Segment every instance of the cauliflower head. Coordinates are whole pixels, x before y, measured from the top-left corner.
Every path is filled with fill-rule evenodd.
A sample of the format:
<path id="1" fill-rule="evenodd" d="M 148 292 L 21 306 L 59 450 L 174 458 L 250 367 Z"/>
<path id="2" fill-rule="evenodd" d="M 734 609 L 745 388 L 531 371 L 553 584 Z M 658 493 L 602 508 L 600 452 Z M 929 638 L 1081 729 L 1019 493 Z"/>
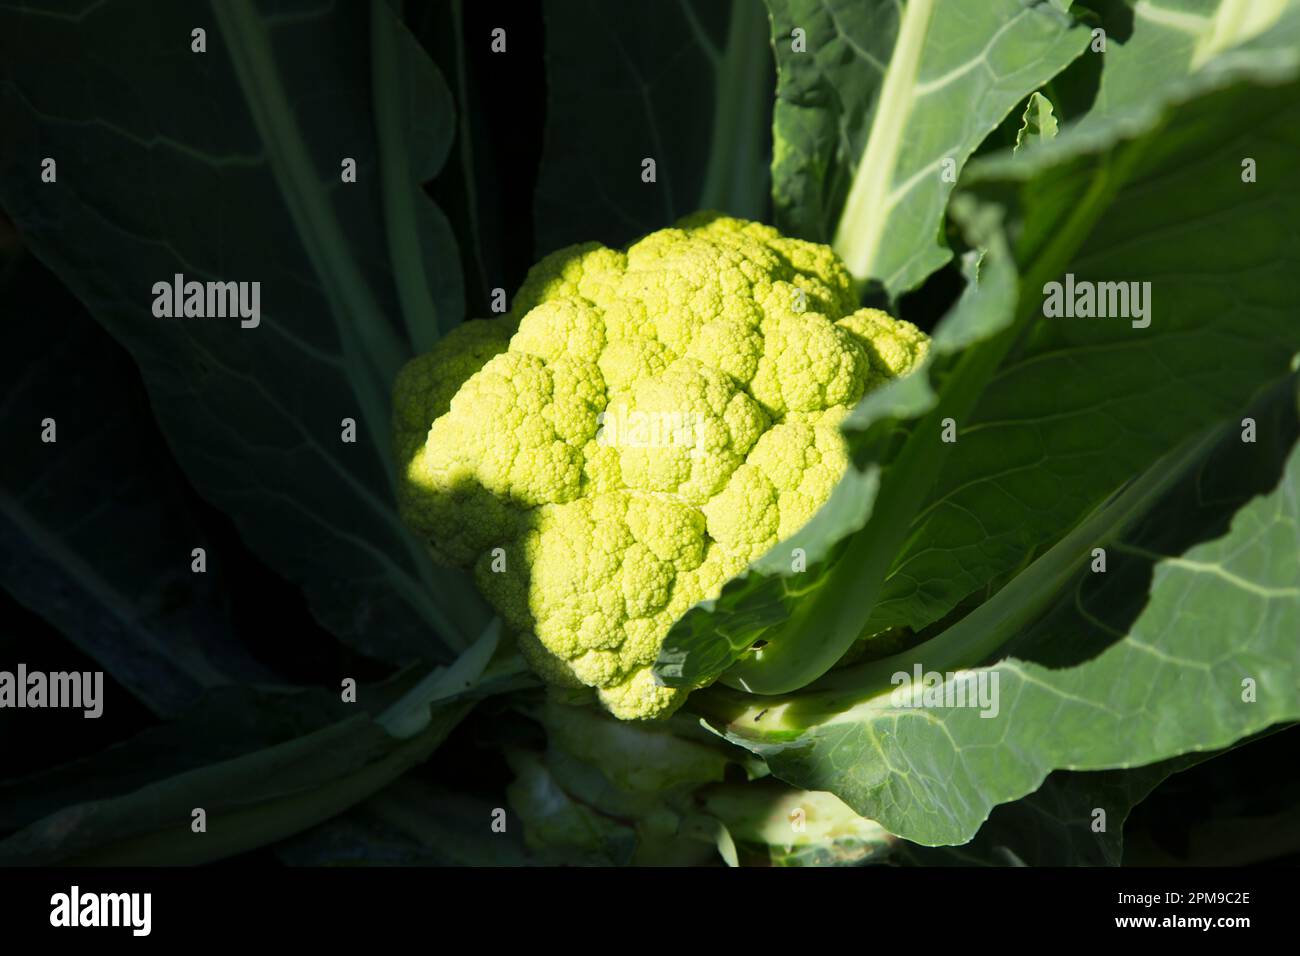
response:
<path id="1" fill-rule="evenodd" d="M 771 226 L 700 212 L 618 251 L 591 242 L 556 251 L 530 269 L 507 317 L 467 322 L 401 371 L 394 390 L 394 445 L 400 461 L 400 511 L 440 562 L 473 569 L 481 590 L 515 632 L 532 667 L 553 685 L 592 688 L 606 709 L 621 719 L 664 717 L 680 705 L 688 691 L 658 685 L 651 670 L 670 627 L 694 604 L 717 596 L 726 580 L 805 524 L 827 499 L 849 463 L 838 423 L 865 392 L 916 368 L 930 341 L 919 329 L 877 310 L 858 309 L 848 273 L 830 247 L 782 236 Z"/>

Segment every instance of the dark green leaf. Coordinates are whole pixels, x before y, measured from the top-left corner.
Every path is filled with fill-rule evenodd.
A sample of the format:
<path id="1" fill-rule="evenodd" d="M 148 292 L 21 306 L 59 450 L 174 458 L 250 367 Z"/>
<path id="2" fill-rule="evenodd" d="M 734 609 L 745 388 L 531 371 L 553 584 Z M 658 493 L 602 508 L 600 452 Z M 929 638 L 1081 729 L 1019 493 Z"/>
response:
<path id="1" fill-rule="evenodd" d="M 767 123 L 773 75 L 762 4 L 747 0 L 727 4 L 705 0 L 679 0 L 673 3 L 612 5 L 585 0 L 548 0 L 545 7 L 549 97 L 546 139 L 537 191 L 537 251 L 541 254 L 572 243 L 596 240 L 616 247 L 696 210 L 710 208 L 751 219 L 765 219 L 769 147 Z M 642 161 L 655 160 L 656 182 L 642 182 Z"/>
<path id="2" fill-rule="evenodd" d="M 1294 89 L 1242 84 L 1184 104 L 1143 137 L 1049 167 L 1040 161 L 1066 134 L 1037 149 L 968 170 L 983 198 L 961 195 L 952 204 L 956 219 L 987 224 L 969 238 L 984 248 L 984 270 L 999 261 L 991 244 L 1004 227 L 993 220 L 1004 203 L 1021 278 L 1017 322 L 1025 331 L 1014 344 L 1008 332 L 962 351 L 954 347 L 975 339 L 947 320 L 936 329 L 935 350 L 960 352 L 952 374 L 932 370 L 942 383 L 939 402 L 913 430 L 895 458 L 872 434 L 882 419 L 913 417 L 928 406 L 925 381 L 917 375 L 866 398 L 847 425 L 868 428 L 854 448 L 886 466 L 869 521 L 838 560 L 799 588 L 798 603 L 745 578 L 729 587 L 764 615 L 736 633 L 748 643 L 760 637 L 769 643 L 734 666 L 728 682 L 760 694 L 790 693 L 825 672 L 859 637 L 902 626 L 918 630 L 940 619 L 968 596 L 995 586 L 1069 530 L 1132 476 L 1187 438 L 1242 409 L 1257 389 L 1285 375 L 1300 344 L 1294 304 L 1300 300 L 1300 244 L 1280 224 L 1300 214 L 1296 192 L 1283 177 L 1244 183 L 1240 157 L 1253 155 L 1265 169 L 1283 169 L 1294 152 L 1299 100 Z M 1088 281 L 1150 281 L 1154 305 L 1149 328 L 1127 318 L 1043 318 L 1044 286 L 1069 271 Z M 938 442 L 941 420 L 951 418 L 957 430 L 954 444 Z M 708 634 L 707 617 L 679 627 Z M 713 630 L 724 639 L 734 630 L 725 616 Z M 1251 300 L 1240 299 L 1242 276 L 1250 276 Z M 1001 307 L 999 298 L 982 294 L 971 301 Z M 742 640 L 731 640 L 728 654 L 742 653 Z M 702 662 L 726 659 L 714 649 Z"/>
<path id="3" fill-rule="evenodd" d="M 1218 444 L 1190 443 L 1182 463 L 1163 463 L 1100 511 L 1057 548 L 1080 548 L 1075 577 L 1012 658 L 976 671 L 968 670 L 1020 632 L 1020 617 L 1034 609 L 1026 594 L 1050 595 L 1058 589 L 1055 548 L 943 635 L 902 655 L 837 672 L 809 693 L 770 702 L 760 716 L 753 705 L 726 713 L 729 737 L 763 755 L 778 776 L 810 789 L 830 789 L 859 811 L 912 841 L 931 845 L 968 841 L 992 806 L 1030 793 L 1052 768 L 1086 770 L 1128 767 L 1220 747 L 1300 715 L 1300 661 L 1293 652 L 1300 627 L 1300 449 L 1293 380 L 1270 396 L 1256 416 L 1277 432 L 1269 442 L 1247 444 L 1236 426 L 1223 430 Z M 981 673 L 996 689 L 993 709 L 933 704 L 906 708 L 890 695 L 891 672 L 914 666 L 946 675 L 942 688 Z M 1127 557 L 1093 573 L 1089 543 Z M 1278 467 L 1283 470 L 1276 487 L 1238 507 Z M 1108 532 L 1108 513 L 1130 508 L 1147 521 L 1121 520 Z M 1141 507 L 1161 486 L 1165 469 L 1174 480 L 1152 509 Z M 1202 504 L 1188 512 L 1188 496 Z"/>
<path id="4" fill-rule="evenodd" d="M 995 807 L 971 842 L 954 848 L 905 845 L 900 855 L 918 865 L 1001 866 L 1119 866 L 1123 858 L 1125 823 L 1133 808 L 1169 775 L 1207 758 L 1203 755 L 1188 755 L 1148 766 L 1124 770 L 1081 772 L 1058 771 L 1049 775 L 1037 791 L 1019 800 Z"/>
<path id="5" fill-rule="evenodd" d="M 1041 310 L 1044 280 L 1063 281 L 1066 271 L 1082 282 L 1150 281 L 1150 327 L 1137 329 L 1125 318 L 1040 318 L 1000 370 L 971 416 L 961 421 L 958 445 L 912 525 L 909 546 L 895 558 L 868 631 L 905 624 L 916 629 L 938 619 L 965 597 L 1008 573 L 1070 527 L 1116 488 L 1187 436 L 1237 413 L 1259 388 L 1285 375 L 1300 343 L 1294 304 L 1300 300 L 1300 242 L 1282 224 L 1300 214 L 1300 195 L 1281 174 L 1244 184 L 1240 158 L 1253 155 L 1266 170 L 1281 171 L 1296 151 L 1300 104 L 1295 88 L 1276 90 L 1247 87 L 1189 105 L 1138 144 L 1144 152 L 1090 234 L 1057 271 L 1025 289 Z M 1114 153 L 1076 159 L 1024 182 L 990 182 L 987 193 L 1016 203 L 1017 256 L 1025 263 L 1041 262 L 1040 247 L 1058 241 L 1061 216 L 1093 202 L 1087 190 L 1120 177 Z M 1028 163 L 1050 146 L 1023 153 Z"/>
<path id="6" fill-rule="evenodd" d="M 214 692 L 179 723 L 151 730 L 94 758 L 7 785 L 6 804 L 14 807 L 9 825 L 23 825 L 43 797 L 46 814 L 0 843 L 0 864 L 157 865 L 196 863 L 219 859 L 284 839 L 331 818 L 373 795 L 429 756 L 472 707 L 483 674 L 483 648 L 490 657 L 497 638 L 491 632 L 449 668 L 411 686 L 408 674 L 386 687 L 360 691 L 356 704 L 345 704 L 323 691 L 286 695 L 232 688 Z M 74 795 L 76 801 L 49 813 L 50 803 Z M 204 810 L 206 827 L 196 832 L 194 810 Z M 421 721 L 410 719 L 418 709 L 424 713 Z"/>
<path id="7" fill-rule="evenodd" d="M 945 206 L 963 163 L 1019 102 L 1062 70 L 1084 49 L 1089 32 L 1049 5 L 1018 0 L 989 0 L 976 4 L 955 0 L 913 0 L 905 5 L 888 0 L 769 0 L 780 82 L 774 120 L 773 192 L 777 223 L 786 232 L 833 245 L 859 282 L 880 282 L 891 297 L 915 287 L 951 257 L 939 240 Z"/>
<path id="8" fill-rule="evenodd" d="M 0 408 L 0 442 L 7 451 L 0 481 L 0 583 L 25 605 L 48 620 L 156 713 L 171 716 L 207 688 L 234 682 L 271 680 L 271 675 L 233 636 L 218 558 L 186 499 L 182 478 L 149 420 L 150 408 L 131 361 L 34 260 L 24 256 L 2 287 L 9 306 L 5 347 L 0 352 L 0 378 L 7 386 Z M 193 548 L 205 548 L 213 565 L 208 574 L 191 571 Z M 43 420 L 53 418 L 57 442 L 42 442 Z"/>
<path id="9" fill-rule="evenodd" d="M 397 367 L 419 345 L 463 316 L 456 246 L 439 213 L 416 194 L 416 184 L 439 169 L 452 133 L 450 100 L 435 70 L 385 5 L 300 4 L 292 13 L 233 0 L 197 11 L 172 3 L 98 3 L 77 17 L 4 12 L 0 24 L 7 80 L 0 94 L 0 119 L 12 143 L 0 169 L 0 198 L 34 251 L 135 357 L 176 457 L 201 493 L 231 514 L 245 538 L 274 568 L 304 586 L 320 619 L 362 651 L 392 660 L 441 660 L 479 634 L 488 614 L 460 575 L 435 573 L 418 543 L 400 525 L 393 502 L 388 388 Z M 261 323 L 248 329 L 232 318 L 155 318 L 151 288 L 177 274 L 196 281 L 261 282 Z M 375 115 L 371 79 L 382 89 L 401 88 Z M 58 182 L 40 182 L 42 158 L 58 160 Z M 191 53 L 191 29 L 207 30 L 207 53 Z M 357 443 L 341 442 L 344 417 L 356 420 Z M 345 157 L 357 162 L 357 183 L 340 181 Z M 370 39 L 389 57 L 375 64 Z"/>

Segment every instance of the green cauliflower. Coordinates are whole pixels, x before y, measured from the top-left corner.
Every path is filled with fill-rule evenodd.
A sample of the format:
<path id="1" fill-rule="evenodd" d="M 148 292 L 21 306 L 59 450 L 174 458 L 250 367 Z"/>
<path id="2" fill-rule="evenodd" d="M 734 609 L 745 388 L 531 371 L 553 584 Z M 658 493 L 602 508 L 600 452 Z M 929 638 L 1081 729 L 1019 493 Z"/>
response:
<path id="1" fill-rule="evenodd" d="M 782 236 L 771 226 L 700 212 L 634 243 L 624 252 L 589 242 L 549 254 L 530 271 L 507 317 L 467 322 L 403 369 L 395 385 L 395 442 L 401 471 L 400 510 L 440 562 L 473 569 L 480 589 L 518 635 L 525 658 L 544 679 L 560 686 L 593 688 L 605 709 L 622 719 L 663 717 L 679 707 L 688 691 L 660 686 L 650 669 L 672 624 L 694 604 L 717 596 L 724 583 L 807 522 L 827 499 L 848 465 L 839 422 L 866 391 L 917 367 L 929 343 L 920 329 L 875 310 L 857 309 L 849 274 L 829 247 Z"/>

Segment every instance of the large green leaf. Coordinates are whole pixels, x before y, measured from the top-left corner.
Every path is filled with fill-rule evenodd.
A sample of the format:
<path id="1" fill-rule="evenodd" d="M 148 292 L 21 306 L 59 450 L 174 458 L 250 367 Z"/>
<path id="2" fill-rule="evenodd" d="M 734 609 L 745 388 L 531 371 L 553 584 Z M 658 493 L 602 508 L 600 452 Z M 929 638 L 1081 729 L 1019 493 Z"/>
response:
<path id="1" fill-rule="evenodd" d="M 149 420 L 149 404 L 130 359 L 33 258 L 21 254 L 1 288 L 5 296 L 6 340 L 0 355 L 0 378 L 7 386 L 0 407 L 0 443 L 7 450 L 0 480 L 0 584 L 30 609 L 44 617 L 154 711 L 165 716 L 192 702 L 205 688 L 241 681 L 271 681 L 271 675 L 234 636 L 219 556 L 187 500 L 183 479 Z M 191 549 L 205 547 L 212 563 L 209 574 L 191 572 Z M 43 420 L 53 419 L 56 442 L 42 442 Z"/>
<path id="2" fill-rule="evenodd" d="M 1300 718 L 1300 472 L 1295 380 L 1290 380 L 1253 414 L 1272 439 L 1245 444 L 1236 425 L 1219 431 L 1217 444 L 1201 438 L 1161 462 L 971 614 L 934 640 L 905 653 L 833 674 L 806 694 L 740 707 L 719 691 L 696 703 L 724 725 L 730 738 L 764 756 L 775 773 L 801 787 L 832 790 L 857 810 L 912 841 L 928 845 L 964 843 L 994 806 L 1033 791 L 1051 769 L 1089 770 L 1137 766 L 1196 751 L 1220 748 L 1279 723 Z M 891 697 L 894 674 L 916 667 L 949 675 L 940 686 L 951 687 L 975 674 L 996 681 L 996 713 L 934 702 L 907 708 Z M 1276 487 L 1233 512 L 1241 498 L 1266 483 L 1281 455 L 1286 458 Z M 1115 556 L 1104 574 L 1091 572 L 1092 547 L 1106 547 Z M 989 667 L 969 670 L 983 659 L 999 655 L 1019 635 L 1015 655 Z"/>
<path id="3" fill-rule="evenodd" d="M 1296 34 L 1300 27 L 1300 6 L 1293 0 L 1129 0 L 1104 5 L 1099 27 L 1106 32 L 1104 52 L 1090 50 L 1087 56 L 1101 56 L 1103 65 L 1095 97 L 1084 115 L 1062 130 L 1063 137 L 1034 161 L 1045 166 L 1075 153 L 1103 148 L 1117 139 L 1146 132 L 1170 104 L 1186 101 L 1247 76 L 1259 82 L 1284 82 L 1295 75 L 1300 57 Z M 1104 38 L 1093 40 L 1093 48 Z"/>
<path id="4" fill-rule="evenodd" d="M 1240 158 L 1250 155 L 1265 170 L 1280 170 L 1294 152 L 1299 101 L 1293 88 L 1242 84 L 1170 108 L 1161 124 L 1136 141 L 1112 140 L 1103 153 L 1085 153 L 1049 166 L 1040 160 L 1066 136 L 970 170 L 980 198 L 959 194 L 952 207 L 975 245 L 984 247 L 984 270 L 998 262 L 994 236 L 1009 229 L 1021 278 L 1016 326 L 974 347 L 954 348 L 979 338 L 946 321 L 936 329 L 935 351 L 959 354 L 949 375 L 936 360 L 940 399 L 897 451 L 870 437 L 881 419 L 914 417 L 931 406 L 919 375 L 867 398 L 845 426 L 865 429 L 866 442 L 851 435 L 858 457 L 883 463 L 881 486 L 866 526 L 828 567 L 776 594 L 751 575 L 723 591 L 711 651 L 701 653 L 702 664 L 733 658 L 760 637 L 768 644 L 734 664 L 728 682 L 760 694 L 789 693 L 821 675 L 861 636 L 903 625 L 918 630 L 942 618 L 967 596 L 994 587 L 1076 524 L 1120 485 L 1190 435 L 1237 412 L 1257 389 L 1285 374 L 1300 343 L 1294 303 L 1300 299 L 1300 243 L 1283 225 L 1300 212 L 1300 197 L 1281 176 L 1244 183 Z M 1044 285 L 1070 272 L 1087 281 L 1151 281 L 1155 307 L 1150 327 L 1137 328 L 1128 319 L 1043 318 Z M 952 445 L 939 442 L 941 419 L 952 418 L 958 432 Z M 668 639 L 677 656 L 708 642 Z M 916 394 L 909 407 L 878 408 L 906 391 Z M 681 634 L 707 632 L 706 618 L 681 623 Z M 1238 75 L 1257 77 L 1250 58 L 1236 60 Z M 995 312 L 1006 304 L 986 294 L 974 298 Z M 684 666 L 683 675 L 707 678 L 712 668 Z M 671 683 L 676 661 L 665 656 L 660 670 Z M 1239 284 L 1249 276 L 1251 299 L 1243 302 Z M 758 614 L 727 617 L 730 606 Z M 1005 209 L 1005 225 L 989 224 Z"/>
<path id="5" fill-rule="evenodd" d="M 734 0 L 730 3 L 688 0 L 662 4 L 609 4 L 583 0 L 548 0 L 545 6 L 549 97 L 546 137 L 536 196 L 538 253 L 545 253 L 570 243 L 597 240 L 616 247 L 699 209 L 710 208 L 747 218 L 766 219 L 769 150 L 766 126 L 772 85 L 771 57 L 763 6 L 754 0 Z M 656 182 L 642 181 L 642 161 L 655 160 Z"/>
<path id="6" fill-rule="evenodd" d="M 1139 142 L 1127 183 L 1115 190 L 1096 226 L 1051 279 L 1070 273 L 1079 281 L 1150 281 L 1151 326 L 1137 329 L 1124 319 L 1038 319 L 961 425 L 958 445 L 912 525 L 908 547 L 896 557 L 867 630 L 903 625 L 919 628 L 941 617 L 967 595 L 991 584 L 1062 533 L 1121 483 L 1196 430 L 1236 412 L 1257 389 L 1285 374 L 1300 342 L 1295 303 L 1300 300 L 1300 243 L 1285 224 L 1300 214 L 1300 195 L 1282 174 L 1299 148 L 1300 102 L 1295 88 L 1245 88 L 1185 104 Z M 1012 206 L 1017 258 L 1026 265 L 1042 260 L 1063 216 L 1096 203 L 1090 190 L 1117 179 L 1124 149 L 1075 158 L 1045 169 L 1041 161 L 1068 133 L 973 174 L 971 186 Z M 1264 172 L 1255 183 L 1242 181 L 1242 158 L 1252 157 Z M 1025 292 L 1042 301 L 1041 288 Z"/>
<path id="7" fill-rule="evenodd" d="M 444 659 L 450 647 L 465 646 L 488 620 L 483 606 L 458 575 L 434 573 L 420 545 L 400 526 L 391 492 L 394 470 L 388 450 L 389 384 L 401 361 L 463 315 L 456 246 L 442 216 L 416 189 L 440 168 L 452 135 L 452 105 L 437 72 L 384 4 L 299 3 L 292 13 L 232 0 L 207 10 L 169 3 L 100 2 L 73 17 L 7 8 L 0 16 L 6 82 L 0 92 L 0 123 L 8 133 L 0 168 L 0 199 L 33 250 L 135 357 L 176 457 L 201 493 L 231 514 L 244 537 L 275 569 L 304 586 L 321 621 L 365 652 L 393 660 Z M 261 324 L 245 329 L 234 319 L 154 318 L 151 287 L 179 273 L 192 280 L 261 282 Z M 207 30 L 207 53 L 191 53 L 191 30 Z M 58 182 L 40 181 L 44 157 L 58 161 Z M 341 182 L 343 158 L 357 160 L 357 183 Z M 356 444 L 341 441 L 343 418 L 357 421 Z"/>
<path id="8" fill-rule="evenodd" d="M 1138 768 L 1088 772 L 1054 771 L 1035 792 L 1019 800 L 995 807 L 972 840 L 960 846 L 933 847 L 905 844 L 899 854 L 909 862 L 920 865 L 999 866 L 1119 866 L 1123 861 L 1127 821 L 1133 809 L 1170 775 L 1213 756 L 1194 753 Z"/>
<path id="9" fill-rule="evenodd" d="M 0 783 L 0 833 L 12 833 L 66 808 L 128 794 L 165 778 L 283 744 L 354 716 L 358 708 L 375 717 L 411 687 L 415 677 L 405 673 L 385 684 L 359 686 L 357 706 L 345 704 L 339 694 L 319 689 L 280 689 L 231 685 L 212 689 L 174 717 L 93 754 Z"/>
<path id="10" fill-rule="evenodd" d="M 205 862 L 244 852 L 289 836 L 344 811 L 428 757 L 469 709 L 469 703 L 453 703 L 440 708 L 432 725 L 413 740 L 396 742 L 367 718 L 353 718 L 289 742 L 158 781 L 128 795 L 75 805 L 40 821 L 0 844 L 0 861 L 7 865 L 175 865 Z M 207 832 L 193 832 L 194 809 L 205 809 Z"/>
<path id="11" fill-rule="evenodd" d="M 916 286 L 951 257 L 939 240 L 945 207 L 961 167 L 978 146 L 1027 95 L 1052 78 L 1084 50 L 1089 32 L 1050 4 L 1010 0 L 970 3 L 959 0 L 836 0 L 768 0 L 780 80 L 774 119 L 773 193 L 778 226 L 804 238 L 833 243 L 858 281 L 880 282 L 892 297 Z"/>
<path id="12" fill-rule="evenodd" d="M 0 865 L 179 865 L 222 859 L 291 836 L 337 815 L 376 793 L 430 755 L 469 711 L 479 695 L 492 692 L 493 668 L 487 667 L 497 648 L 496 630 L 490 630 L 448 668 L 441 668 L 414 684 L 407 673 L 386 685 L 359 688 L 356 703 L 346 703 L 324 691 L 281 693 L 235 687 L 213 690 L 176 722 L 147 730 L 136 738 L 87 759 L 2 786 L 0 828 L 23 827 L 0 843 Z M 193 812 L 204 809 L 207 829 L 196 833 Z"/>

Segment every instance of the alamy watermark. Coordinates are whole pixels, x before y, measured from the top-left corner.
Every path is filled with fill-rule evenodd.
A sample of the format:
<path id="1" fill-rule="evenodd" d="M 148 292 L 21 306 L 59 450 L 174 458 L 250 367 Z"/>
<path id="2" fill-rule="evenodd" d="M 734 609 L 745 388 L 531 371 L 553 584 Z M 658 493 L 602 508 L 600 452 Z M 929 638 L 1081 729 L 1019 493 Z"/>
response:
<path id="1" fill-rule="evenodd" d="M 157 281 L 152 288 L 154 297 L 153 316 L 160 318 L 239 318 L 242 328 L 256 328 L 260 323 L 260 281 L 210 281 L 206 282 L 186 281 L 183 274 L 177 272 L 171 282 Z"/>
<path id="2" fill-rule="evenodd" d="M 597 442 L 602 445 L 626 448 L 687 448 L 691 457 L 698 457 L 704 453 L 706 419 L 703 415 L 692 412 L 630 410 L 626 405 L 612 406 L 599 414 L 597 420 L 599 427 L 596 437 Z"/>
<path id="3" fill-rule="evenodd" d="M 1129 318 L 1133 328 L 1147 328 L 1151 322 L 1151 281 L 1094 282 L 1085 280 L 1077 281 L 1072 273 L 1066 273 L 1064 283 L 1053 281 L 1045 283 L 1043 287 L 1044 300 L 1043 315 L 1049 318 L 1106 318 L 1110 317 Z"/>
<path id="4" fill-rule="evenodd" d="M 57 928 L 94 928 L 113 927 L 130 928 L 134 937 L 149 936 L 151 931 L 152 894 L 147 892 L 115 893 L 82 892 L 79 886 L 74 884 L 67 893 L 56 893 L 51 898 L 50 925 Z"/>
<path id="5" fill-rule="evenodd" d="M 0 671 L 0 708 L 35 708 L 82 709 L 84 718 L 99 718 L 103 710 L 103 671 L 57 672 L 29 671 L 25 664 L 19 663 L 15 671 Z"/>
<path id="6" fill-rule="evenodd" d="M 986 670 L 950 672 L 924 671 L 920 663 L 915 663 L 912 674 L 901 670 L 891 675 L 891 682 L 895 687 L 890 696 L 890 705 L 897 708 L 967 708 L 980 709 L 980 718 L 995 718 L 999 712 L 999 672 Z"/>

